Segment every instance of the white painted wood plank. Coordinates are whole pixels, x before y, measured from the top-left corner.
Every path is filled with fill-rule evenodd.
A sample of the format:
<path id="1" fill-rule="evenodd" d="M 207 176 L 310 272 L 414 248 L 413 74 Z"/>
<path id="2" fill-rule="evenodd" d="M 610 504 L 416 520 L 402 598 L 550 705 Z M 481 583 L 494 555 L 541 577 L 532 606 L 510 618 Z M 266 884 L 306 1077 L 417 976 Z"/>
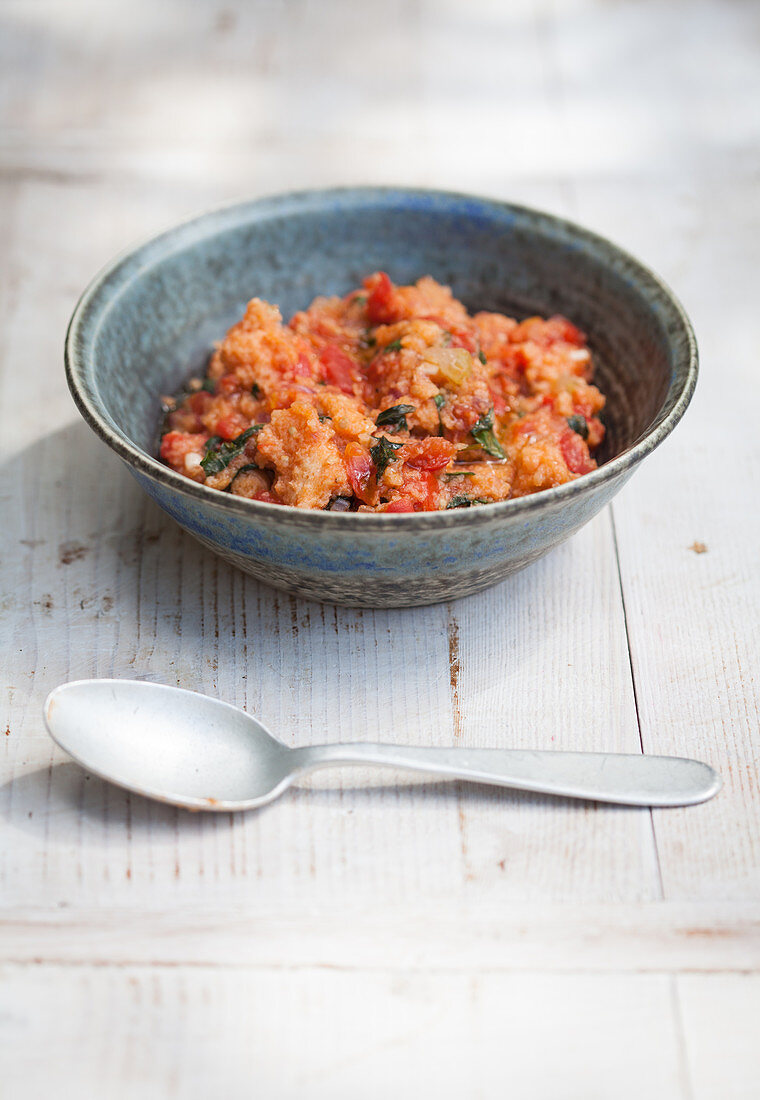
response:
<path id="1" fill-rule="evenodd" d="M 688 1064 L 689 1094 L 695 1100 L 755 1100 L 760 1080 L 760 1048 L 757 1041 L 758 1025 L 760 1018 L 760 976 L 745 974 L 741 975 L 718 975 L 707 978 L 689 975 L 679 976 L 675 981 L 678 1011 L 682 1021 L 685 1050 Z"/>
<path id="2" fill-rule="evenodd" d="M 117 865 L 111 880 L 101 881 L 94 902 L 81 901 L 82 889 L 46 906 L 37 901 L 0 911 L 0 961 L 14 962 L 185 965 L 319 967 L 346 970 L 362 967 L 380 972 L 538 972 L 701 973 L 760 970 L 760 907 L 755 903 L 623 903 L 535 901 L 501 903 L 479 893 L 474 904 L 467 893 L 433 887 L 429 902 L 416 898 L 404 904 L 378 891 L 372 901 L 361 904 L 336 888 L 332 905 L 317 892 L 318 880 L 305 875 L 289 889 L 288 905 L 264 878 L 257 893 L 242 904 L 226 900 L 217 861 L 210 859 L 206 871 L 209 889 L 188 903 L 181 903 L 187 896 L 156 877 L 150 892 L 145 887 L 127 898 L 118 890 Z"/>
<path id="3" fill-rule="evenodd" d="M 747 240 L 760 227 L 760 201 L 755 187 L 735 183 L 725 195 L 733 213 L 729 222 L 716 208 L 712 188 L 693 185 L 686 191 L 663 184 L 644 192 L 625 220 L 627 236 L 674 282 L 694 320 L 701 349 L 701 374 L 694 402 L 671 440 L 649 459 L 614 505 L 631 644 L 645 750 L 701 757 L 717 766 L 726 784 L 717 799 L 693 810 L 654 814 L 665 896 L 673 899 L 728 897 L 756 900 L 760 894 L 760 794 L 756 780 L 760 763 L 760 684 L 756 670 L 760 644 L 760 513 L 755 505 L 760 468 L 755 426 L 760 415 L 760 388 L 757 383 L 754 317 L 758 280 Z M 616 200 L 609 188 L 594 188 L 593 204 L 599 218 Z M 655 220 L 658 208 L 676 211 L 666 242 Z"/>
<path id="4" fill-rule="evenodd" d="M 661 977 L 507 975 L 441 976 L 240 969 L 236 971 L 112 968 L 5 967 L 0 973 L 0 991 L 7 1056 L 4 1060 L 4 1085 L 15 1100 L 35 1100 L 50 1082 L 50 1066 L 65 1097 L 96 1093 L 108 1100 L 225 1097 L 235 1100 L 257 1093 L 274 1099 L 299 1096 L 345 1100 L 419 1096 L 496 1098 L 507 1094 L 515 1100 L 603 1100 L 639 1100 L 642 1095 L 686 1100 L 672 1019 L 669 980 Z"/>
<path id="5" fill-rule="evenodd" d="M 510 581 L 480 595 L 451 605 L 449 621 L 450 648 L 455 652 L 453 682 L 456 737 L 462 745 L 506 744 L 517 747 L 638 753 L 640 744 L 610 519 L 605 512 L 562 548 Z M 539 831 L 531 802 L 510 806 L 510 797 L 496 790 L 461 811 L 462 843 L 467 855 L 468 879 L 479 879 L 480 900 L 564 897 L 642 900 L 660 897 L 658 868 L 648 812 L 600 814 L 600 806 L 579 807 L 571 802 L 544 800 Z"/>
<path id="6" fill-rule="evenodd" d="M 201 180 L 223 185 L 235 178 L 240 189 L 275 188 L 312 181 L 404 178 L 488 190 L 512 186 L 512 181 L 706 173 L 714 179 L 748 167 L 756 138 L 756 8 L 739 0 L 695 2 L 687 21 L 677 0 L 663 0 L 646 13 L 637 4 L 582 0 L 566 3 L 499 2 L 387 4 L 382 22 L 368 6 L 347 3 L 229 4 L 110 4 L 107 17 L 96 3 L 19 2 L 2 5 L 16 51 L 6 94 L 8 163 L 41 171 L 100 172 L 104 166 L 133 177 L 145 172 L 191 189 Z"/>

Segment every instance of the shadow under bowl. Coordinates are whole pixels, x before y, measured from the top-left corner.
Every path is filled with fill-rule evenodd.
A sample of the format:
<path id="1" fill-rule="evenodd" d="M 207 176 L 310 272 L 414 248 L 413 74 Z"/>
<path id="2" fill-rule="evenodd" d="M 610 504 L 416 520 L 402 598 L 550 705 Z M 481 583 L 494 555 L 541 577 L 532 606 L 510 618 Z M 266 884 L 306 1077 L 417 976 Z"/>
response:
<path id="1" fill-rule="evenodd" d="M 367 608 L 424 605 L 477 592 L 537 559 L 593 517 L 619 490 L 637 466 L 674 428 L 690 401 L 697 378 L 697 346 L 687 316 L 669 289 L 647 268 L 609 242 L 569 222 L 530 209 L 460 194 L 393 188 L 345 188 L 277 196 L 211 212 L 171 230 L 112 262 L 87 288 L 72 317 L 66 341 L 67 381 L 87 424 L 123 459 L 142 487 L 169 515 L 210 549 L 266 583 L 317 600 Z M 495 310 L 519 317 L 562 313 L 587 333 L 595 362 L 595 381 L 606 395 L 606 442 L 596 455 L 601 467 L 571 483 L 523 498 L 462 510 L 409 514 L 367 514 L 308 511 L 232 497 L 183 478 L 158 461 L 159 395 L 178 391 L 190 375 L 203 372 L 212 346 L 242 314 L 249 298 L 257 296 L 277 304 L 286 318 L 319 295 L 344 294 L 374 270 L 386 270 L 397 283 L 408 283 L 428 274 L 448 285 L 470 310 Z"/>

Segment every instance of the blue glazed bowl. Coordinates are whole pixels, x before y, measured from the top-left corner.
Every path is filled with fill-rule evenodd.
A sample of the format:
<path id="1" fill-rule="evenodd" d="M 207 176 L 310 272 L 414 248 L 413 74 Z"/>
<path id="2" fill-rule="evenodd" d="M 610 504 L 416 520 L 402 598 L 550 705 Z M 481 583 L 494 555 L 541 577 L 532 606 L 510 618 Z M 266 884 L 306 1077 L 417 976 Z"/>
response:
<path id="1" fill-rule="evenodd" d="M 265 582 L 309 598 L 355 606 L 386 607 L 428 604 L 477 592 L 537 559 L 588 521 L 615 495 L 637 466 L 672 430 L 688 406 L 697 378 L 697 349 L 691 326 L 678 301 L 654 274 L 609 242 L 573 224 L 533 210 L 459 194 L 407 189 L 351 188 L 283 195 L 216 211 L 179 226 L 116 260 L 87 288 L 72 317 L 66 341 L 67 378 L 74 398 L 88 425 L 122 458 L 145 491 L 174 519 L 210 549 Z M 464 510 L 411 514 L 362 514 L 299 510 L 225 495 L 176 474 L 156 460 L 161 394 L 177 391 L 188 377 L 203 370 L 211 347 L 242 314 L 247 300 L 256 295 L 279 305 L 285 318 L 320 294 L 343 294 L 379 268 L 406 284 L 427 273 L 451 287 L 470 309 L 498 310 L 516 316 L 563 313 L 588 334 L 596 365 L 596 381 L 607 396 L 605 445 L 597 456 L 601 467 L 571 483 L 524 498 Z"/>

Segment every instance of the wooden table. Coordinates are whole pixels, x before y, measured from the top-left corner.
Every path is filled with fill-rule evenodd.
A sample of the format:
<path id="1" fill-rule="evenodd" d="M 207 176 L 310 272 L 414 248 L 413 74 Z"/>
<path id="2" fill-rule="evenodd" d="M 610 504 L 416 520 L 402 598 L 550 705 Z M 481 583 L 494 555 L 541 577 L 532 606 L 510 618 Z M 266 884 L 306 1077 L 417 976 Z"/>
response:
<path id="1" fill-rule="evenodd" d="M 0 5 L 2 370 L 2 642 L 0 924 L 0 1094 L 9 1098 L 302 1098 L 468 1097 L 730 1100 L 760 1096 L 760 808 L 757 662 L 760 646 L 757 276 L 760 64 L 758 6 L 734 0 L 683 3 L 409 0 L 229 4 L 7 0 Z M 79 291 L 115 251 L 211 204 L 291 188 L 346 182 L 400 182 L 471 190 L 550 209 L 605 233 L 655 267 L 674 287 L 695 322 L 704 367 L 688 416 L 605 513 L 547 558 L 485 594 L 445 606 L 394 612 L 353 611 L 303 602 L 254 582 L 206 552 L 158 512 L 76 414 L 62 378 L 62 335 Z M 41 703 L 52 686 L 75 677 L 138 675 L 178 684 L 246 706 L 290 742 L 381 737 L 424 744 L 551 746 L 696 755 L 718 767 L 726 785 L 716 800 L 693 809 L 651 812 L 330 771 L 259 814 L 195 816 L 133 798 L 86 775 L 54 749 L 42 726 Z"/>

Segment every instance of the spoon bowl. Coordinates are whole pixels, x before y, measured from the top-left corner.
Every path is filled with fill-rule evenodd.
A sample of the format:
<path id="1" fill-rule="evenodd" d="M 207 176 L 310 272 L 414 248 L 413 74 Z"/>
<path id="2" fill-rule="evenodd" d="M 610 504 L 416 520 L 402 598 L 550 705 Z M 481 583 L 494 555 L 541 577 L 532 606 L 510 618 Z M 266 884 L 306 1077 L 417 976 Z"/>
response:
<path id="1" fill-rule="evenodd" d="M 106 680 L 73 681 L 56 688 L 47 699 L 44 712 L 49 733 L 60 747 L 90 772 L 143 795 L 195 809 L 205 809 L 260 805 L 276 797 L 291 782 L 289 749 L 269 733 L 261 723 L 234 706 L 196 693 L 146 681 Z"/>
<path id="2" fill-rule="evenodd" d="M 351 764 L 388 766 L 519 789 L 629 805 L 652 806 L 690 805 L 714 796 L 722 782 L 709 765 L 684 758 L 617 754 L 500 749 L 437 748 L 374 743 L 314 745 L 291 749 L 276 739 L 260 722 L 229 704 L 189 691 L 144 681 L 86 680 L 61 685 L 50 694 L 43 709 L 47 730 L 59 746 L 91 773 L 145 796 L 193 809 L 236 811 L 261 806 L 277 797 L 299 776 L 320 767 Z"/>

